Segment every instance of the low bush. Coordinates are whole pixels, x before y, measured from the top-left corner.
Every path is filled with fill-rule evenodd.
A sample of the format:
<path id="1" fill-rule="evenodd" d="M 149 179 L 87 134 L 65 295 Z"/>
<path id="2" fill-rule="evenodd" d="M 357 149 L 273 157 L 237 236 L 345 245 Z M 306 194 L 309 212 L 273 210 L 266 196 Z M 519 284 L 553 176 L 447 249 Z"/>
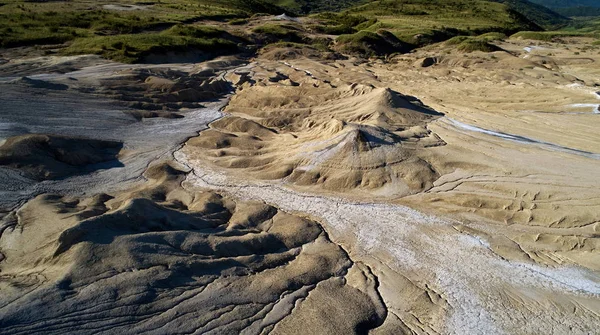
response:
<path id="1" fill-rule="evenodd" d="M 268 43 L 273 43 L 281 41 L 294 42 L 303 42 L 303 37 L 294 27 L 286 25 L 276 24 L 267 24 L 260 26 L 253 29 L 253 33 L 261 35 L 266 39 Z"/>
<path id="2" fill-rule="evenodd" d="M 500 48 L 484 40 L 476 39 L 468 39 L 457 45 L 457 50 L 463 52 L 468 53 L 476 51 L 491 52 L 500 50 Z"/>
<path id="3" fill-rule="evenodd" d="M 378 30 L 377 33 L 366 31 L 360 31 L 354 34 L 342 35 L 337 38 L 337 49 L 342 52 L 352 54 L 357 54 L 366 57 L 380 56 L 389 55 L 395 53 L 402 53 L 410 50 L 409 46 L 401 41 L 394 35 L 388 31 L 384 30 Z"/>

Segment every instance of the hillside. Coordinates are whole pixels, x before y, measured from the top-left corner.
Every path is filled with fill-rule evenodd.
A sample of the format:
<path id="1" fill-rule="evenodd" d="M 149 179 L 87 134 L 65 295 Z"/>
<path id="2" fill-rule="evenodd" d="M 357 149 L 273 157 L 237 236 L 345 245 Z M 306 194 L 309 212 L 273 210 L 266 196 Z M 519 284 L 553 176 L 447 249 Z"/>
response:
<path id="1" fill-rule="evenodd" d="M 532 0 L 534 3 L 545 6 L 560 14 L 564 16 L 570 17 L 583 16 L 600 16 L 600 1 L 592 0 L 572 0 L 568 1 L 560 0 Z"/>
<path id="2" fill-rule="evenodd" d="M 529 20 L 545 28 L 551 28 L 563 25 L 567 23 L 568 19 L 555 12 L 548 8 L 538 4 L 536 4 L 526 0 L 490 0 L 492 1 L 504 3 L 512 9 L 526 17 Z"/>
<path id="3" fill-rule="evenodd" d="M 491 7 L 488 11 L 483 7 L 489 7 L 488 1 L 497 2 L 505 4 L 511 9 L 526 17 L 529 20 L 540 26 L 550 26 L 564 23 L 565 19 L 556 13 L 541 5 L 530 2 L 526 0 L 462 0 L 454 1 L 440 0 L 434 1 L 412 0 L 372 1 L 374 0 L 345 0 L 341 1 L 321 0 L 270 0 L 270 2 L 280 7 L 296 13 L 304 14 L 328 11 L 335 12 L 349 8 L 363 5 L 367 8 L 393 8 L 394 12 L 387 13 L 384 15 L 396 14 L 417 15 L 421 13 L 435 14 L 437 12 L 444 11 L 450 15 L 454 12 L 460 12 L 465 14 L 471 12 L 472 16 L 478 17 L 482 14 L 494 12 L 499 9 Z M 396 10 L 400 7 L 400 13 Z M 500 19 L 504 16 L 500 14 Z"/>
<path id="4" fill-rule="evenodd" d="M 531 2 L 545 6 L 551 8 L 560 8 L 577 7 L 581 6 L 592 7 L 600 8 L 600 1 L 594 0 L 531 0 Z"/>
<path id="5" fill-rule="evenodd" d="M 270 0 L 268 1 L 295 14 L 304 14 L 330 11 L 335 12 L 366 2 L 366 0 Z"/>
<path id="6" fill-rule="evenodd" d="M 404 42 L 415 45 L 422 45 L 445 40 L 453 36 L 480 34 L 495 31 L 510 33 L 523 30 L 541 30 L 541 27 L 504 4 L 485 1 L 471 0 L 439 0 L 434 3 L 424 0 L 382 0 L 371 2 L 348 10 L 347 13 L 374 19 L 370 25 L 361 24 L 360 28 L 372 32 L 377 32 L 383 29 L 392 33 Z"/>
<path id="7" fill-rule="evenodd" d="M 383 55 L 401 52 L 448 39 L 458 35 L 477 35 L 490 32 L 514 33 L 520 31 L 536 31 L 563 25 L 568 20 L 542 6 L 522 0 L 379 0 L 375 1 L 353 0 L 336 1 L 326 0 L 255 0 L 247 1 L 203 0 L 196 2 L 184 0 L 167 0 L 155 3 L 146 3 L 127 1 L 117 5 L 107 1 L 99 1 L 92 4 L 83 1 L 61 2 L 28 2 L 8 0 L 0 8 L 0 48 L 24 47 L 45 45 L 49 50 L 42 52 L 68 55 L 95 54 L 122 62 L 146 62 L 150 56 L 169 53 L 194 53 L 204 59 L 226 54 L 252 53 L 268 44 L 283 42 L 311 44 L 323 49 L 329 49 L 334 36 L 344 35 L 337 51 L 345 53 L 354 53 Z M 280 25 L 260 27 L 258 22 L 267 15 L 277 15 L 285 12 L 292 15 L 310 14 L 309 24 L 285 28 Z M 325 40 L 316 41 L 314 33 L 324 35 Z"/>

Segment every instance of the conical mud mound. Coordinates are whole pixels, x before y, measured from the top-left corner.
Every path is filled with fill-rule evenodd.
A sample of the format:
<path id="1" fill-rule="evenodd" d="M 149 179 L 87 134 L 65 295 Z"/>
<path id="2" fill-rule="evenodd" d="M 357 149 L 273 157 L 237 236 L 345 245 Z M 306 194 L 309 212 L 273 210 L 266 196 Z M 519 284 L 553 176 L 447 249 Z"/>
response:
<path id="1" fill-rule="evenodd" d="M 235 95 L 227 109 L 232 115 L 211 124 L 211 129 L 202 133 L 199 137 L 188 142 L 186 153 L 192 157 L 199 155 L 210 157 L 211 164 L 260 179 L 274 180 L 279 179 L 295 185 L 331 191 L 344 191 L 359 189 L 387 195 L 404 195 L 422 191 L 430 188 L 439 175 L 423 157 L 422 150 L 445 143 L 427 129 L 427 124 L 442 115 L 413 99 L 387 88 L 377 88 L 371 85 L 345 84 L 338 87 L 327 85 L 310 76 L 311 83 L 293 78 L 301 84 L 294 87 L 274 85 L 269 76 L 265 76 L 263 82 L 255 73 L 254 84 L 245 84 L 244 88 Z"/>

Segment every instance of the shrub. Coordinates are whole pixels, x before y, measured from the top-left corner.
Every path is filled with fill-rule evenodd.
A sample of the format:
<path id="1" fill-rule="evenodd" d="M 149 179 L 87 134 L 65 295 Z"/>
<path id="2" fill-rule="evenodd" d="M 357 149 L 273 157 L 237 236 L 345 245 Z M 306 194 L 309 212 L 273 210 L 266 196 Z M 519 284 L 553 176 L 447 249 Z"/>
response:
<path id="1" fill-rule="evenodd" d="M 167 30 L 163 33 L 167 34 L 179 36 L 184 36 L 200 38 L 218 38 L 228 34 L 224 31 L 214 27 L 206 26 L 196 26 L 184 25 L 178 24 Z"/>
<path id="2" fill-rule="evenodd" d="M 491 41 L 495 41 L 504 40 L 508 37 L 504 34 L 499 32 L 490 32 L 478 36 L 477 38 L 483 40 L 490 42 Z"/>
<path id="3" fill-rule="evenodd" d="M 461 43 L 457 46 L 457 50 L 459 51 L 468 53 L 476 51 L 491 52 L 501 50 L 496 45 L 491 44 L 484 40 L 474 39 L 467 39 Z"/>
<path id="4" fill-rule="evenodd" d="M 231 25 L 243 25 L 248 23 L 249 21 L 246 19 L 233 19 L 228 21 L 228 23 Z"/>
<path id="5" fill-rule="evenodd" d="M 284 41 L 295 42 L 300 42 L 304 39 L 295 28 L 287 25 L 273 24 L 266 24 L 261 26 L 257 27 L 252 30 L 254 33 L 263 35 L 270 42 Z"/>
<path id="6" fill-rule="evenodd" d="M 511 38 L 529 39 L 533 40 L 550 41 L 555 37 L 555 36 L 556 35 L 544 32 L 522 31 L 524 32 L 519 32 L 511 36 Z"/>
<path id="7" fill-rule="evenodd" d="M 469 39 L 469 37 L 465 36 L 456 36 L 446 41 L 445 44 L 449 46 L 456 45 L 458 45 Z"/>
<path id="8" fill-rule="evenodd" d="M 337 48 L 344 53 L 357 54 L 368 57 L 377 56 L 390 55 L 388 54 L 407 52 L 410 48 L 393 34 L 385 30 L 380 30 L 376 33 L 365 31 L 360 31 L 357 33 L 349 35 L 342 35 L 337 38 Z"/>

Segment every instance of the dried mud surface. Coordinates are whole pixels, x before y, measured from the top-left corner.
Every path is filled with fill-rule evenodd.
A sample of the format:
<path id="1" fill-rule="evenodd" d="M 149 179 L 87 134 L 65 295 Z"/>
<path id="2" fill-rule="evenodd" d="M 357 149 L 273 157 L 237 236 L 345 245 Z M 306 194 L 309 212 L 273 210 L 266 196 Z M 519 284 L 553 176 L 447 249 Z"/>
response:
<path id="1" fill-rule="evenodd" d="M 574 55 L 575 46 L 587 43 L 584 39 L 532 47 L 531 41 L 507 40 L 498 52 L 459 54 L 442 44 L 385 60 L 334 59 L 283 48 L 265 53 L 247 64 L 230 58 L 199 64 L 129 66 L 105 62 L 93 57 L 20 59 L 3 64 L 0 157 L 4 216 L 0 225 L 0 334 L 64 333 L 265 333 L 480 334 L 591 334 L 600 322 L 600 266 L 598 252 L 600 221 L 600 171 L 597 54 Z M 87 144 L 71 155 L 74 143 Z"/>

